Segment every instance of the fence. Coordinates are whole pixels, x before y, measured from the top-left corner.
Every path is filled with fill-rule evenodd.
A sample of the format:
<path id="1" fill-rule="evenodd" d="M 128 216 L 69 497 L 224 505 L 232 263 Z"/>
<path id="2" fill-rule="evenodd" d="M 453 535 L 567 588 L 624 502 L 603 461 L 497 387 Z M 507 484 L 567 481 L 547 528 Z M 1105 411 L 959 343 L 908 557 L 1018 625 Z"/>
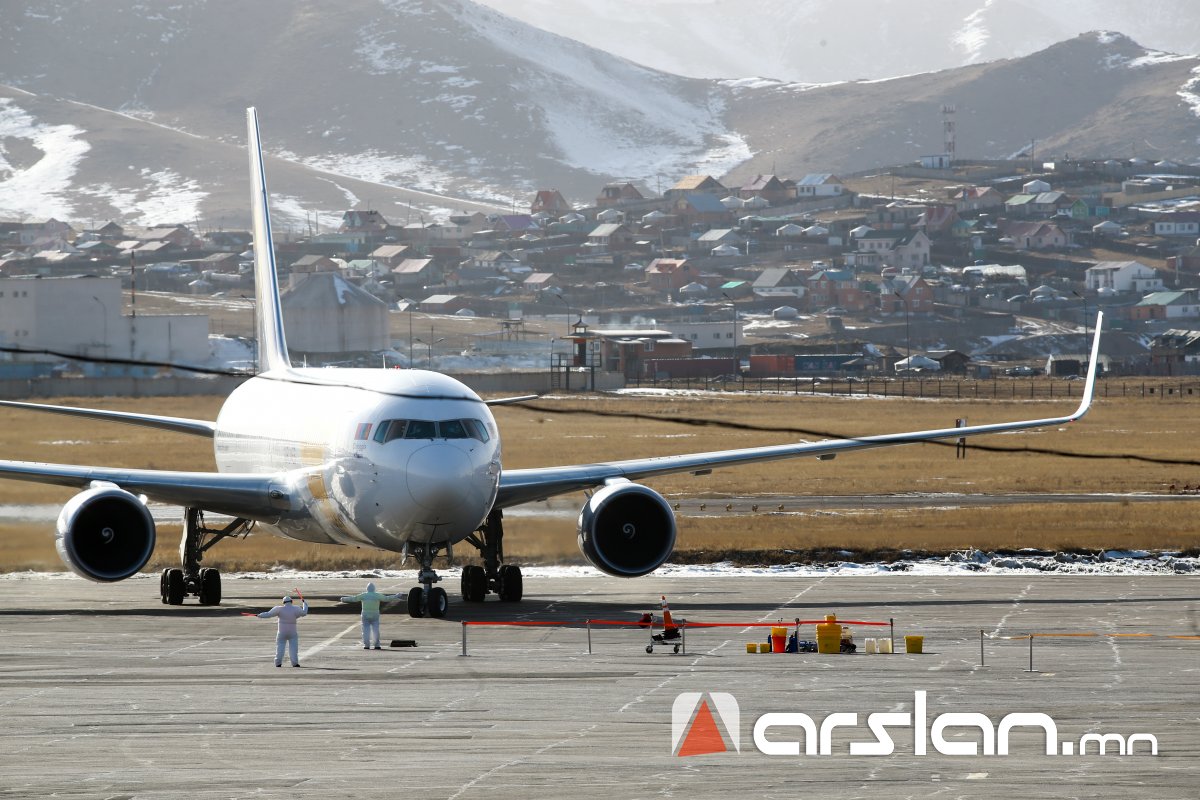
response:
<path id="1" fill-rule="evenodd" d="M 654 623 L 632 620 L 587 619 L 582 621 L 477 620 L 462 620 L 461 655 L 468 656 L 467 633 L 468 626 L 515 627 L 534 627 L 585 628 L 587 636 L 587 655 L 593 655 L 592 627 L 596 626 L 635 628 L 643 632 L 653 632 Z M 803 620 L 796 617 L 790 624 L 781 620 L 774 622 L 697 622 L 680 619 L 674 625 L 681 633 L 680 642 L 682 654 L 686 654 L 686 630 L 695 629 L 731 627 L 741 628 L 793 626 L 826 623 L 826 619 Z M 838 625 L 878 626 L 888 627 L 893 645 L 888 652 L 894 652 L 894 618 L 886 622 L 836 619 Z M 660 631 L 663 624 L 658 621 Z"/>
<path id="2" fill-rule="evenodd" d="M 630 386 L 724 392 L 754 392 L 822 396 L 867 396 L 948 399 L 1022 399 L 1035 400 L 1080 398 L 1084 384 L 1083 380 L 1050 380 L 999 378 L 974 380 L 896 378 L 892 379 L 874 378 L 770 377 L 756 378 L 720 377 L 697 377 L 668 380 L 639 380 Z M 1200 380 L 1099 380 L 1095 391 L 1096 397 L 1120 397 L 1168 400 L 1200 399 Z"/>

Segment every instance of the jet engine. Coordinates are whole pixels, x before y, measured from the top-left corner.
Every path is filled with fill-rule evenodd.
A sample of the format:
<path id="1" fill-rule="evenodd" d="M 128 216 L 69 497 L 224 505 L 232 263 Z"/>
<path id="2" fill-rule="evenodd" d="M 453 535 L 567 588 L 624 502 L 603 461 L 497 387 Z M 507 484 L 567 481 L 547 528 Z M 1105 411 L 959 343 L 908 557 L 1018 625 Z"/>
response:
<path id="1" fill-rule="evenodd" d="M 578 543 L 583 554 L 591 564 L 607 574 L 619 577 L 637 577 L 650 573 L 663 564 L 672 553 L 677 531 L 674 513 L 662 496 L 648 487 L 626 481 L 610 483 L 591 497 L 581 511 L 578 522 Z"/>
<path id="2" fill-rule="evenodd" d="M 63 508 L 58 519 L 56 546 L 61 560 L 81 577 L 100 582 L 122 581 L 138 572 L 150 559 L 155 545 L 156 535 L 155 523 L 146 505 L 136 496 L 112 484 L 96 485 L 72 498 Z"/>

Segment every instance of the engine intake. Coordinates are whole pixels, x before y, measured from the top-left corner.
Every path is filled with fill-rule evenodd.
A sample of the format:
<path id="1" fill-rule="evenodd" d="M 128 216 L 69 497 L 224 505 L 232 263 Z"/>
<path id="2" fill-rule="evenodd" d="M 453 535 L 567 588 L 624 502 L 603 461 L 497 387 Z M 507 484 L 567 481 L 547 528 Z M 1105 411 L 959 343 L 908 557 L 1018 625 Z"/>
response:
<path id="1" fill-rule="evenodd" d="M 611 483 L 593 495 L 581 511 L 578 522 L 578 543 L 583 554 L 591 564 L 607 574 L 619 577 L 638 577 L 652 572 L 664 563 L 673 551 L 677 531 L 674 513 L 664 498 L 648 487 L 628 482 Z"/>
<path id="2" fill-rule="evenodd" d="M 96 486 L 73 497 L 63 508 L 58 520 L 56 546 L 61 559 L 73 571 L 82 577 L 99 582 L 111 582 L 125 579 L 138 572 L 149 560 L 153 552 L 156 539 L 155 523 L 147 507 L 138 497 L 114 485 Z"/>

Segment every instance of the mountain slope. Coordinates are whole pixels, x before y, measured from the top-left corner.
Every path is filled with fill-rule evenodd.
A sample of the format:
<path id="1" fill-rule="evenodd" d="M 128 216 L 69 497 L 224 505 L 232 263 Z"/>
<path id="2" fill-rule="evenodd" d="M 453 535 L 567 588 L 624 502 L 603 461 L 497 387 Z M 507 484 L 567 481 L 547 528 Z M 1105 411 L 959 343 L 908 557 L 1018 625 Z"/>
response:
<path id="1" fill-rule="evenodd" d="M 746 139 L 756 155 L 733 170 L 733 181 L 767 171 L 793 175 L 812 171 L 839 172 L 914 161 L 922 155 L 943 152 L 942 104 L 956 104 L 957 154 L 963 158 L 1007 158 L 1035 143 L 1036 152 L 1052 156 L 1165 158 L 1190 162 L 1200 159 L 1200 99 L 1197 94 L 1200 58 L 1151 53 L 1123 35 L 1092 32 L 1026 57 L 883 81 L 813 87 L 757 84 L 749 87 L 731 81 L 737 98 L 730 104 L 729 121 Z"/>
<path id="2" fill-rule="evenodd" d="M 371 207 L 400 222 L 459 210 L 523 208 L 534 188 L 555 187 L 577 202 L 587 202 L 611 179 L 670 185 L 683 175 L 702 172 L 737 180 L 759 173 L 844 172 L 909 161 L 942 150 L 940 105 L 957 103 L 960 157 L 1007 157 L 1037 139 L 1038 153 L 1200 159 L 1196 59 L 1151 54 L 1123 35 L 1083 35 L 1027 57 L 890 80 L 817 86 L 685 79 L 647 69 L 503 16 L 470 0 L 348 0 L 336 5 L 309 0 L 205 0 L 169 7 L 130 1 L 32 0 L 0 26 L 0 215 L 155 223 L 200 220 L 208 224 L 245 225 L 244 107 L 259 106 L 277 214 L 303 226 L 314 212 L 328 223 L 348 206 Z"/>
<path id="3" fill-rule="evenodd" d="M 1148 47 L 1180 53 L 1200 54 L 1200 6 L 1192 0 L 1057 0 L 1053 4 L 1037 0 L 852 0 L 674 0 L 665 3 L 630 0 L 478 0 L 523 21 L 656 69 L 691 77 L 729 79 L 762 76 L 783 81 L 815 83 L 867 79 L 881 79 L 1027 55 L 1092 29 L 1120 30 Z"/>
<path id="4" fill-rule="evenodd" d="M 255 104 L 262 112 L 265 140 L 281 155 L 354 177 L 506 202 L 508 193 L 535 188 L 532 177 L 571 193 L 594 192 L 598 179 L 640 176 L 653 171 L 676 172 L 720 149 L 728 166 L 744 155 L 721 122 L 720 94 L 711 84 L 657 73 L 514 21 L 466 0 L 349 0 L 336 4 L 282 0 L 210 0 L 156 9 L 131 1 L 99 4 L 73 0 L 32 0 L 16 23 L 0 28 L 0 83 L 121 111 L 210 139 L 241 141 L 243 108 Z"/>

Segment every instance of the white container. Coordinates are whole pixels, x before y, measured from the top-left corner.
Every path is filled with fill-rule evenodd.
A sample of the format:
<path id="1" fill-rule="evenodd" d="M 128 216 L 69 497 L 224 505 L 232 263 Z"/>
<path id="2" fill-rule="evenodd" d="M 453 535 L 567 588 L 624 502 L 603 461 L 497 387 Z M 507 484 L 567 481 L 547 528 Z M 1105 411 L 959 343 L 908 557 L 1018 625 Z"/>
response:
<path id="1" fill-rule="evenodd" d="M 864 652 L 867 654 L 877 654 L 876 642 L 876 638 L 864 638 Z"/>
<path id="2" fill-rule="evenodd" d="M 878 653 L 889 654 L 893 653 L 892 639 L 884 639 L 880 638 L 877 642 Z"/>

